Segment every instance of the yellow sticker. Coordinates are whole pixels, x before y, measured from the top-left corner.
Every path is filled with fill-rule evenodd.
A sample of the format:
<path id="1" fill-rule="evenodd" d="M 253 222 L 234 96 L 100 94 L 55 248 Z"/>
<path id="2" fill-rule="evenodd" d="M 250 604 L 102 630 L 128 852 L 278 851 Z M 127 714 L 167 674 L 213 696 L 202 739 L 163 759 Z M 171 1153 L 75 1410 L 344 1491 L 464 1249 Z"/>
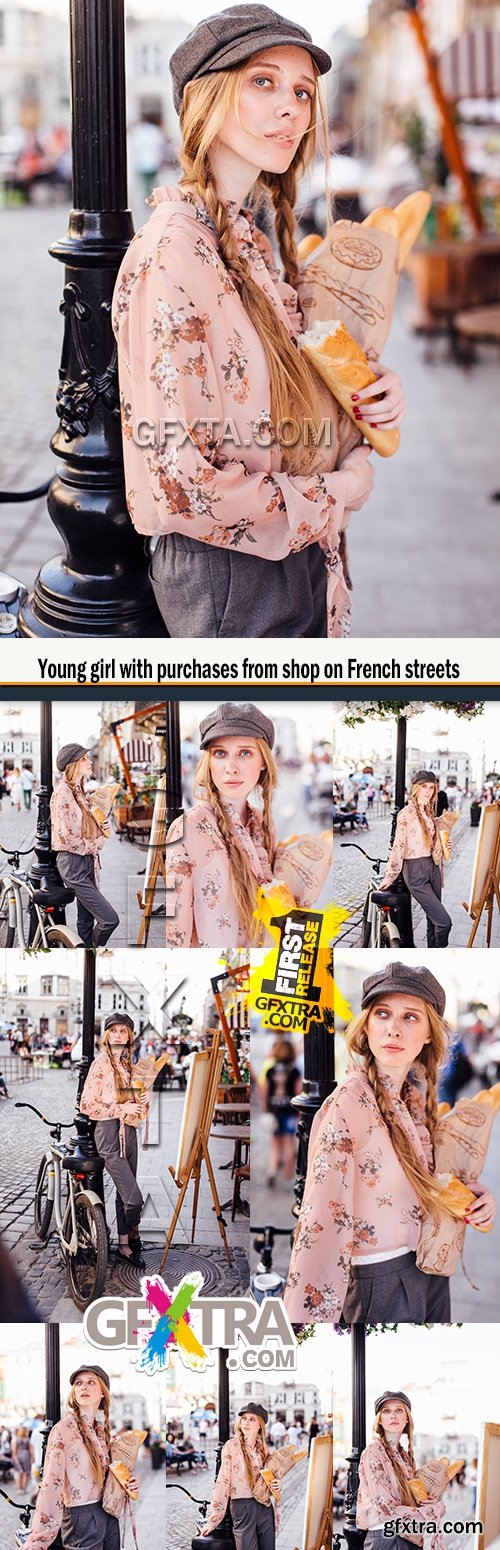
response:
<path id="1" fill-rule="evenodd" d="M 266 895 L 259 889 L 255 918 L 256 925 L 273 943 L 262 964 L 252 966 L 250 1001 L 263 1026 L 275 1030 L 304 1033 L 324 1022 L 332 1022 L 335 1010 L 344 1017 L 350 1018 L 350 1008 L 334 984 L 332 943 L 341 926 L 348 917 L 347 912 L 334 905 L 328 906 L 325 910 L 305 909 L 293 905 L 283 913 L 283 904 L 276 891 Z"/>

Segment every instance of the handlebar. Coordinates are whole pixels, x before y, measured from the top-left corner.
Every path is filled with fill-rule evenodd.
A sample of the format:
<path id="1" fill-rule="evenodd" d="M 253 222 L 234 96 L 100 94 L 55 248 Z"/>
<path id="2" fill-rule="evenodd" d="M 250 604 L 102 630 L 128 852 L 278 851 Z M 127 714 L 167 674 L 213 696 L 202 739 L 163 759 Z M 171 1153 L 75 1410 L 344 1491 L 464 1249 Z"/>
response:
<path id="1" fill-rule="evenodd" d="M 29 1109 L 33 1112 L 48 1126 L 58 1127 L 61 1129 L 66 1128 L 70 1129 L 73 1128 L 74 1121 L 69 1122 L 51 1121 L 46 1118 L 36 1107 L 29 1103 L 15 1101 L 15 1107 L 20 1108 L 25 1108 Z"/>
<path id="2" fill-rule="evenodd" d="M 14 866 L 19 866 L 19 857 L 28 855 L 32 853 L 34 849 L 34 845 L 30 846 L 27 850 L 16 849 L 12 851 L 7 849 L 0 844 L 0 851 L 7 856 Z"/>
<path id="3" fill-rule="evenodd" d="M 378 866 L 387 864 L 387 858 L 375 858 L 369 855 L 364 849 L 364 848 L 355 842 L 348 842 L 340 841 L 340 848 L 357 848 L 369 861 Z"/>
<path id="4" fill-rule="evenodd" d="M 269 1224 L 265 1226 L 255 1226 L 251 1224 L 250 1229 L 251 1232 L 259 1233 L 269 1233 L 275 1236 L 284 1236 L 288 1237 L 293 1229 L 293 1224 L 286 1228 L 275 1227 Z"/>

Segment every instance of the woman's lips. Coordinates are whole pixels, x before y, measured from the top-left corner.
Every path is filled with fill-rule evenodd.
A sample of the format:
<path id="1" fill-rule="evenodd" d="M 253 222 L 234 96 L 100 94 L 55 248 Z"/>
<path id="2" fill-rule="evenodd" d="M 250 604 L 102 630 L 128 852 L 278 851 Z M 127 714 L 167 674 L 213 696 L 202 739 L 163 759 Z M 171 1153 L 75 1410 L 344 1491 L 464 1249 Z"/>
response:
<path id="1" fill-rule="evenodd" d="M 392 1043 L 388 1043 L 381 1046 L 387 1051 L 398 1052 L 402 1052 L 402 1046 L 398 1044 Z"/>
<path id="2" fill-rule="evenodd" d="M 288 146 L 292 145 L 297 137 L 293 134 L 288 134 L 278 132 L 265 135 L 265 138 L 269 138 L 275 140 L 277 143 Z"/>

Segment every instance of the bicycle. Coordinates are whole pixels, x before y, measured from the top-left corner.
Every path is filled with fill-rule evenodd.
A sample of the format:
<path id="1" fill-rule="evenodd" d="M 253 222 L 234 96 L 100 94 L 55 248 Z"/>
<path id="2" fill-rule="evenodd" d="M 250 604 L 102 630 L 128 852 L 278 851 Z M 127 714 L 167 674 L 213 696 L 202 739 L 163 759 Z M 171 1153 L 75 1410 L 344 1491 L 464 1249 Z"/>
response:
<path id="1" fill-rule="evenodd" d="M 33 846 L 24 851 L 16 849 L 10 853 L 0 844 L 0 851 L 7 857 L 11 870 L 0 879 L 0 947 L 10 948 L 16 945 L 22 949 L 47 949 L 56 947 L 75 948 L 82 944 L 78 935 L 65 924 L 51 923 L 49 917 L 56 910 L 64 908 L 74 900 L 74 891 L 62 885 L 38 889 L 34 887 L 27 873 L 21 870 L 20 857 L 32 854 Z"/>
<path id="2" fill-rule="evenodd" d="M 361 933 L 358 945 L 364 948 L 371 947 L 393 949 L 403 945 L 398 927 L 392 917 L 391 912 L 399 900 L 399 895 L 393 890 L 389 889 L 381 891 L 377 889 L 377 882 L 380 876 L 381 868 L 387 865 L 386 859 L 371 857 L 357 842 L 341 842 L 341 848 L 356 848 L 372 863 L 373 873 L 369 882 L 361 919 Z"/>
<path id="3" fill-rule="evenodd" d="M 86 1176 L 103 1165 L 99 1159 L 84 1159 L 65 1152 L 61 1139 L 61 1130 L 73 1128 L 73 1123 L 51 1122 L 32 1104 L 16 1102 L 16 1107 L 30 1109 L 49 1127 L 52 1142 L 41 1159 L 35 1188 L 34 1221 L 36 1235 L 44 1244 L 48 1240 L 53 1215 L 65 1265 L 69 1290 L 76 1307 L 83 1312 L 103 1291 L 109 1254 L 108 1235 L 103 1204 L 98 1194 L 86 1186 Z M 67 1197 L 63 1201 L 62 1169 L 67 1172 Z"/>

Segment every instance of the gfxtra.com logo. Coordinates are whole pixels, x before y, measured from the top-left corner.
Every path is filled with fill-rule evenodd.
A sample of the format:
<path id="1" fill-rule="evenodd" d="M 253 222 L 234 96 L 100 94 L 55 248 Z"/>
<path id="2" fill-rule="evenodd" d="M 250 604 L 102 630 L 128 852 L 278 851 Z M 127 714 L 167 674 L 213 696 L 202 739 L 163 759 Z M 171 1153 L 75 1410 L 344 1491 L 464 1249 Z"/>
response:
<path id="1" fill-rule="evenodd" d="M 144 1279 L 141 1283 L 143 1294 L 154 1321 L 154 1327 L 148 1335 L 143 1331 L 143 1346 L 138 1363 L 139 1368 L 149 1373 L 163 1371 L 170 1365 L 170 1354 L 176 1350 L 185 1366 L 203 1372 L 211 1359 L 208 1353 L 197 1337 L 192 1327 L 189 1310 L 191 1302 L 203 1286 L 203 1276 L 198 1272 L 193 1272 L 184 1277 L 172 1293 L 160 1276 Z"/>

